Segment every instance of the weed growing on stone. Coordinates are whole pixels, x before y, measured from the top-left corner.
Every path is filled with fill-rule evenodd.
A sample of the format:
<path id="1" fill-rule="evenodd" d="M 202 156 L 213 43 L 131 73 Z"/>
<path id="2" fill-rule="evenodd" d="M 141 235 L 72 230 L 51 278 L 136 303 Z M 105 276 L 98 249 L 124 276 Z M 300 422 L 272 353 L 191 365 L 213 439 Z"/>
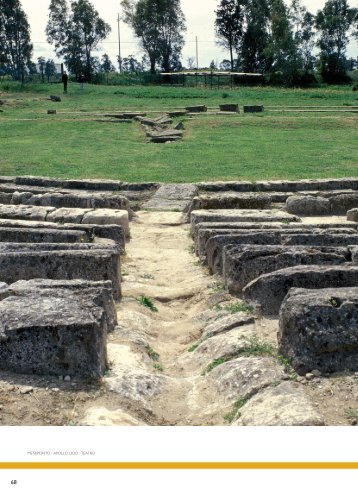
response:
<path id="1" fill-rule="evenodd" d="M 153 365 L 154 369 L 160 372 L 164 372 L 164 369 L 162 365 L 158 363 L 157 363 Z"/>
<path id="2" fill-rule="evenodd" d="M 243 350 L 240 354 L 251 356 L 277 356 L 277 351 L 273 345 L 259 340 L 257 336 L 255 336 L 247 340 L 247 344 Z"/>
<path id="3" fill-rule="evenodd" d="M 144 279 L 150 280 L 154 280 L 155 279 L 153 275 L 151 274 L 143 274 L 141 277 Z"/>
<path id="4" fill-rule="evenodd" d="M 189 353 L 193 352 L 199 347 L 200 343 L 197 343 L 193 345 L 188 349 L 188 352 L 191 352 Z"/>
<path id="5" fill-rule="evenodd" d="M 193 244 L 191 244 L 188 249 L 191 254 L 195 254 L 195 245 Z"/>
<path id="6" fill-rule="evenodd" d="M 216 367 L 225 363 L 230 359 L 226 357 L 222 357 L 217 359 L 216 359 L 207 366 L 202 375 L 204 375 L 211 372 Z"/>
<path id="7" fill-rule="evenodd" d="M 352 420 L 357 420 L 358 422 L 358 409 L 350 409 L 346 411 L 346 417 Z"/>
<path id="8" fill-rule="evenodd" d="M 214 293 L 219 292 L 225 290 L 225 286 L 222 282 L 216 281 L 210 285 L 209 288 L 213 290 Z"/>
<path id="9" fill-rule="evenodd" d="M 158 310 L 157 308 L 150 297 L 144 296 L 142 296 L 137 299 L 138 303 L 148 308 L 153 312 L 158 312 Z"/>
<path id="10" fill-rule="evenodd" d="M 233 421 L 240 417 L 240 411 L 239 411 L 246 403 L 248 399 L 245 397 L 239 397 L 239 399 L 234 403 L 233 408 L 231 412 L 224 416 L 224 419 L 226 422 L 231 424 Z"/>
<path id="11" fill-rule="evenodd" d="M 147 352 L 149 356 L 153 361 L 158 362 L 160 358 L 160 356 L 153 348 L 149 347 L 147 347 Z"/>
<path id="12" fill-rule="evenodd" d="M 234 314 L 240 312 L 253 313 L 253 307 L 245 303 L 240 301 L 241 302 L 238 302 L 223 306 L 221 305 L 217 305 L 214 307 L 216 311 L 220 311 L 222 310 L 231 314 Z"/>

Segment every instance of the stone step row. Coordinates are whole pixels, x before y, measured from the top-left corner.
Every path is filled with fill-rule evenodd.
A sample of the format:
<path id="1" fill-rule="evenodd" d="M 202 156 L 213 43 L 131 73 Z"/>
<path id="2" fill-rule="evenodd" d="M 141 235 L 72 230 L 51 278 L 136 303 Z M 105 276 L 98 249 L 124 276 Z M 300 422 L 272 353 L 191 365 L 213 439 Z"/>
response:
<path id="1" fill-rule="evenodd" d="M 121 252 L 125 253 L 125 243 L 126 239 L 125 232 L 122 226 L 111 224 L 106 225 L 88 224 L 73 224 L 69 223 L 59 224 L 53 222 L 6 219 L 0 219 L 0 242 L 39 243 L 49 243 L 53 242 L 58 243 L 85 242 L 90 242 L 98 238 L 97 241 L 101 238 L 110 239 L 115 241 Z"/>
<path id="2" fill-rule="evenodd" d="M 73 244 L 65 249 L 61 249 L 61 245 L 52 245 L 50 249 L 46 244 L 44 249 L 41 245 L 35 245 L 34 251 L 29 251 L 28 245 L 22 245 L 22 249 L 14 251 L 0 251 L 0 279 L 7 284 L 12 284 L 19 280 L 44 279 L 64 280 L 81 279 L 89 281 L 111 280 L 112 284 L 113 296 L 115 300 L 119 300 L 121 296 L 121 278 L 119 250 L 115 247 L 99 247 L 95 249 L 82 248 L 80 244 L 75 249 Z"/>
<path id="3" fill-rule="evenodd" d="M 41 194 L 35 194 L 29 191 L 21 191 L 7 192 L 2 190 L 9 188 L 3 188 L 0 192 L 0 201 L 4 204 L 23 205 L 48 206 L 58 208 L 64 207 L 69 208 L 100 209 L 113 209 L 126 210 L 131 214 L 130 204 L 128 199 L 121 195 L 113 193 L 87 193 L 81 192 L 77 193 L 60 191 L 56 192 L 48 192 Z"/>
<path id="4" fill-rule="evenodd" d="M 249 234 L 233 234 L 214 236 L 209 239 L 206 244 L 206 260 L 211 273 L 223 274 L 223 253 L 225 248 L 230 246 L 245 245 L 257 245 L 266 246 L 270 245 L 297 246 L 305 246 L 307 250 L 311 247 L 347 247 L 347 245 L 358 245 L 358 233 L 352 234 L 306 233 L 286 233 L 266 231 L 256 232 L 255 231 Z"/>
<path id="5" fill-rule="evenodd" d="M 327 179 L 318 180 L 314 179 L 300 180 L 270 181 L 256 181 L 258 182 L 242 181 L 212 182 L 206 182 L 196 183 L 200 191 L 213 192 L 235 191 L 240 192 L 289 192 L 312 191 L 321 191 L 344 190 L 351 189 L 358 190 L 358 177 L 353 178 Z"/>
<path id="6" fill-rule="evenodd" d="M 123 228 L 126 238 L 129 238 L 130 233 L 129 228 L 129 219 L 127 210 L 97 209 L 63 208 L 58 208 L 47 206 L 17 205 L 6 205 L 0 204 L 0 219 L 24 220 L 39 221 L 46 221 L 60 224 L 71 223 L 78 224 L 113 225 L 118 225 Z"/>
<path id="7" fill-rule="evenodd" d="M 201 260 L 206 260 L 206 245 L 209 239 L 215 236 L 245 235 L 258 233 L 267 234 L 271 234 L 280 244 L 281 235 L 304 234 L 309 234 L 313 235 L 318 234 L 342 234 L 353 235 L 358 234 L 356 227 L 334 227 L 334 225 L 328 224 L 322 227 L 310 226 L 306 224 L 298 224 L 284 225 L 277 224 L 271 226 L 270 224 L 249 224 L 250 228 L 244 228 L 247 227 L 243 224 L 237 224 L 238 228 L 232 227 L 236 225 L 231 223 L 231 227 L 227 229 L 221 229 L 220 227 L 198 228 L 197 235 L 195 240 L 195 249 L 197 254 Z M 205 226 L 208 224 L 199 224 L 199 226 Z M 218 226 L 218 224 L 213 224 L 211 225 Z"/>
<path id="8" fill-rule="evenodd" d="M 309 216 L 332 215 L 346 215 L 349 210 L 358 207 L 358 192 L 347 192 L 339 194 L 331 194 L 327 193 L 325 196 L 319 195 L 295 195 L 288 198 L 286 202 L 286 209 L 289 213 L 297 215 Z"/>

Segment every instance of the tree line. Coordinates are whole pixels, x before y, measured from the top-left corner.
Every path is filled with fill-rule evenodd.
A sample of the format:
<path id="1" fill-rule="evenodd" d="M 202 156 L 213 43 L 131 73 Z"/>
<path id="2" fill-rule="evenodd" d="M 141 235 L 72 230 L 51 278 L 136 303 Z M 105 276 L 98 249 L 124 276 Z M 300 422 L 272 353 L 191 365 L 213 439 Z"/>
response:
<path id="1" fill-rule="evenodd" d="M 348 82 L 346 50 L 350 38 L 358 39 L 358 9 L 350 7 L 347 0 L 327 0 L 323 8 L 314 15 L 307 10 L 300 0 L 292 0 L 289 5 L 283 0 L 218 0 L 215 22 L 216 42 L 227 50 L 229 58 L 221 63 L 221 67 L 227 70 L 266 74 L 271 82 L 289 85 L 300 85 L 312 82 L 317 69 L 325 82 L 332 83 Z M 131 55 L 122 60 L 117 61 L 125 72 L 142 72 L 147 69 L 152 73 L 161 70 L 168 72 L 183 69 L 182 54 L 187 23 L 179 0 L 122 0 L 123 20 L 131 27 L 143 50 L 143 59 L 139 61 Z M 89 0 L 51 0 L 46 31 L 47 40 L 54 48 L 56 55 L 63 60 L 70 73 L 90 81 L 97 72 L 111 72 L 115 69 L 108 55 L 104 54 L 101 61 L 95 55 L 102 41 L 107 38 L 111 30 L 109 24 L 103 20 Z M 0 0 L 0 68 L 17 80 L 23 80 L 25 74 L 40 73 L 42 80 L 56 73 L 56 67 L 53 60 L 39 57 L 36 64 L 32 61 L 33 51 L 28 20 L 19 0 Z M 188 61 L 189 68 L 193 67 L 194 59 L 190 57 Z M 210 68 L 216 68 L 213 61 Z"/>

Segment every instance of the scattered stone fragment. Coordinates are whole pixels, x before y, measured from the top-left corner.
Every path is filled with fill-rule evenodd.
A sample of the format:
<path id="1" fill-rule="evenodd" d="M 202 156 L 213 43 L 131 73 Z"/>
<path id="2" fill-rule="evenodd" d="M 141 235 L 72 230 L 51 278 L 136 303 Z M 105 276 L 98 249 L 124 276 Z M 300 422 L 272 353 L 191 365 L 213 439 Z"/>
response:
<path id="1" fill-rule="evenodd" d="M 19 391 L 20 391 L 20 394 L 24 395 L 33 392 L 33 387 L 29 386 L 24 386 L 22 387 L 21 387 Z"/>

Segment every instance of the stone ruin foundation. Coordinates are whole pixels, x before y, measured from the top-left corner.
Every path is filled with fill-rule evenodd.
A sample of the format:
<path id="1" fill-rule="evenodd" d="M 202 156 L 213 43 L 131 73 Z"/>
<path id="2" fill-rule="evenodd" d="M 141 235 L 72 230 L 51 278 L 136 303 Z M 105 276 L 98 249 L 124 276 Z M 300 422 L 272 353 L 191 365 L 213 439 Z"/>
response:
<path id="1" fill-rule="evenodd" d="M 0 369 L 21 374 L 67 375 L 84 378 L 102 378 L 108 369 L 107 336 L 122 322 L 115 305 L 121 300 L 121 259 L 130 240 L 130 222 L 136 218 L 136 211 L 180 211 L 190 230 L 198 260 L 220 279 L 227 292 L 253 310 L 253 314 L 220 315 L 204 326 L 202 336 L 192 355 L 199 365 L 205 353 L 222 362 L 205 376 L 227 404 L 242 396 L 246 403 L 233 425 L 320 425 L 324 422 L 309 407 L 299 419 L 286 418 L 285 401 L 289 399 L 299 409 L 301 390 L 297 391 L 287 379 L 287 371 L 271 356 L 247 357 L 233 333 L 242 333 L 249 339 L 254 339 L 255 322 L 261 318 L 279 319 L 278 352 L 288 360 L 297 374 L 304 375 L 315 369 L 327 374 L 347 371 L 358 372 L 358 178 L 322 180 L 238 182 L 211 182 L 183 185 L 148 183 L 131 184 L 119 181 L 71 180 L 27 176 L 19 177 L 2 176 L 0 184 Z M 279 413 L 278 419 L 263 416 L 267 402 L 276 402 Z M 245 389 L 247 370 L 256 382 L 251 388 Z M 157 379 L 157 388 L 163 388 L 162 379 Z"/>

